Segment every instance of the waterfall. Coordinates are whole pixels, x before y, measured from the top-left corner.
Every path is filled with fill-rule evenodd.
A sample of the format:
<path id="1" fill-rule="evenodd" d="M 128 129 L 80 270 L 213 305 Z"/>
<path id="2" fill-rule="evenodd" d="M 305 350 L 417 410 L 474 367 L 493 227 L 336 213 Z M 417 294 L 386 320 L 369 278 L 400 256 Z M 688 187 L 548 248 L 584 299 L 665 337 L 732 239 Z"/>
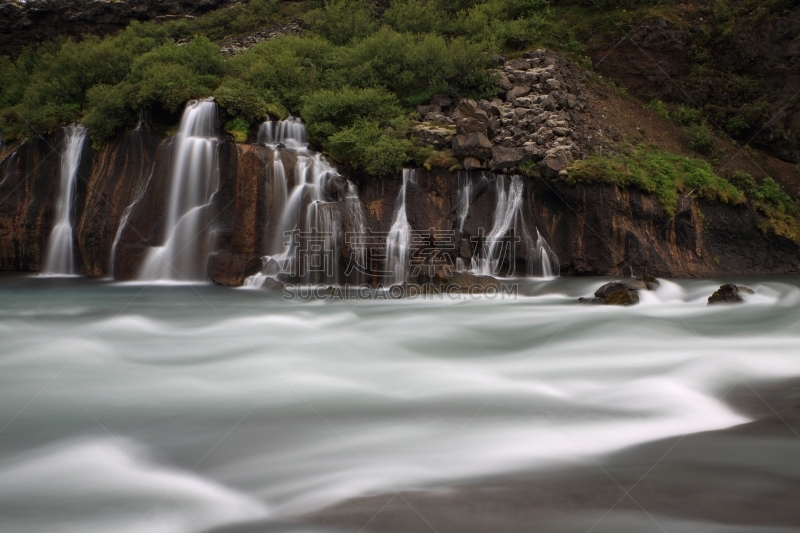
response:
<path id="1" fill-rule="evenodd" d="M 150 248 L 138 277 L 143 280 L 168 280 L 185 281 L 206 279 L 205 263 L 202 259 L 204 244 L 202 222 L 203 208 L 209 204 L 218 187 L 219 173 L 216 159 L 217 135 L 217 104 L 211 99 L 188 102 L 172 150 L 172 162 L 166 199 L 165 242 L 162 246 Z"/>
<path id="2" fill-rule="evenodd" d="M 406 281 L 410 256 L 409 251 L 410 245 L 411 229 L 407 219 L 406 204 L 407 187 L 409 182 L 415 183 L 419 171 L 414 169 L 403 169 L 402 184 L 396 204 L 392 225 L 386 239 L 386 282 L 390 285 L 400 284 Z"/>
<path id="3" fill-rule="evenodd" d="M 17 156 L 18 152 L 14 151 L 8 159 L 8 165 L 5 173 L 3 177 L 0 181 L 0 187 L 2 187 L 8 180 L 13 173 L 15 164 L 16 164 Z"/>
<path id="4" fill-rule="evenodd" d="M 74 124 L 65 128 L 65 136 L 64 149 L 61 155 L 60 180 L 60 186 L 55 219 L 55 224 L 50 237 L 45 254 L 45 272 L 49 274 L 74 275 L 76 271 L 73 247 L 72 205 L 76 180 L 83 146 L 88 130 L 80 125 Z"/>
<path id="5" fill-rule="evenodd" d="M 309 149 L 305 127 L 299 118 L 291 117 L 283 121 L 266 121 L 260 125 L 257 142 L 273 148 L 273 157 L 267 168 L 268 219 L 265 228 L 266 255 L 262 257 L 262 271 L 245 279 L 244 287 L 260 287 L 267 278 L 281 275 L 297 281 L 314 284 L 335 284 L 342 281 L 343 273 L 339 263 L 344 243 L 345 226 L 350 233 L 364 234 L 365 218 L 355 185 L 341 176 L 324 156 Z M 294 186 L 289 191 L 287 171 L 280 156 L 282 150 L 290 151 L 296 158 L 292 178 Z M 356 238 L 349 248 L 351 255 L 363 265 L 366 259 L 366 245 Z M 354 275 L 360 284 L 365 278 L 362 272 Z"/>
<path id="6" fill-rule="evenodd" d="M 537 228 L 534 240 L 523 218 L 524 192 L 524 184 L 521 176 L 513 176 L 509 179 L 503 175 L 494 175 L 496 205 L 493 212 L 492 229 L 483 239 L 482 253 L 472 259 L 471 271 L 479 274 L 496 276 L 500 274 L 506 259 L 516 260 L 511 254 L 517 246 L 523 245 L 526 252 L 526 267 L 524 275 L 542 277 L 553 277 L 559 275 L 560 268 L 557 258 Z M 469 213 L 469 200 L 471 192 L 472 182 L 469 175 L 463 177 L 459 174 L 459 203 L 457 211 L 459 230 L 463 231 L 465 221 Z M 463 260 L 457 259 L 457 270 L 466 270 Z M 516 239 L 512 246 L 510 239 Z"/>
<path id="7" fill-rule="evenodd" d="M 140 181 L 135 191 L 133 201 L 126 207 L 121 216 L 113 244 L 111 249 L 109 271 L 109 275 L 114 278 L 115 259 L 117 247 L 127 224 L 131 213 L 137 204 L 142 200 L 152 178 L 155 167 L 155 161 L 153 164 L 146 180 Z"/>
<path id="8" fill-rule="evenodd" d="M 282 144 L 288 148 L 295 149 L 307 149 L 308 141 L 306 129 L 302 121 L 298 118 L 289 116 L 286 120 L 280 121 L 275 121 L 267 120 L 261 124 L 257 137 L 257 142 L 260 144 L 273 145 Z"/>

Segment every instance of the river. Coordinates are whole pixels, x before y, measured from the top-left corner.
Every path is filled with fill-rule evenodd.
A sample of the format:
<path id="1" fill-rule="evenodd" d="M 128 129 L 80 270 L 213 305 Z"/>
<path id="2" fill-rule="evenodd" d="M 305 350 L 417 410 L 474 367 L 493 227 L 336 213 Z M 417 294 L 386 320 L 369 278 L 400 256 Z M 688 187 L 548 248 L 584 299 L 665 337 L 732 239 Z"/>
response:
<path id="1" fill-rule="evenodd" d="M 577 297 L 590 295 L 605 279 L 516 280 L 518 294 L 406 299 L 285 300 L 280 292 L 226 289 L 204 284 L 123 283 L 16 275 L 0 275 L 0 531 L 48 533 L 254 531 L 456 531 L 800 531 L 800 416 L 800 282 L 795 278 L 737 279 L 757 291 L 744 305 L 707 307 L 706 299 L 723 280 L 663 281 L 658 291 L 642 293 L 642 304 L 628 309 L 577 305 Z"/>

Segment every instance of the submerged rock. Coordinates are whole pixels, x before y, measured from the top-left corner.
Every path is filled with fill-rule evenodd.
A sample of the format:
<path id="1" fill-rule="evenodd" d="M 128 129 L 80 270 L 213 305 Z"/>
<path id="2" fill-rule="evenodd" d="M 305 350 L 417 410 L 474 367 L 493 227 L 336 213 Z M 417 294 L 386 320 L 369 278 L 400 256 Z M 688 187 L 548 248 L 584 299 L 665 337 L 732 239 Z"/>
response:
<path id="1" fill-rule="evenodd" d="M 604 305 L 618 305 L 627 306 L 634 305 L 639 303 L 639 298 L 638 291 L 632 290 L 622 289 L 610 293 L 603 298 Z"/>
<path id="2" fill-rule="evenodd" d="M 751 294 L 755 293 L 747 287 L 730 284 L 723 285 L 708 298 L 708 305 L 721 304 L 743 303 L 744 299 L 740 293 Z"/>

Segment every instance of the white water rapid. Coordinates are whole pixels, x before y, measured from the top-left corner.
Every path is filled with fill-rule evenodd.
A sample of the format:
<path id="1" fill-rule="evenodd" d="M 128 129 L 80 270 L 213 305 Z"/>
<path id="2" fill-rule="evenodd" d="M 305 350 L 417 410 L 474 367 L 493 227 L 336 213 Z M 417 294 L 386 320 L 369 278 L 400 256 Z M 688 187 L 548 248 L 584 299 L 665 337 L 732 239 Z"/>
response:
<path id="1" fill-rule="evenodd" d="M 74 124 L 64 128 L 64 142 L 61 157 L 59 194 L 56 206 L 55 223 L 48 242 L 44 258 L 44 274 L 67 275 L 76 275 L 76 267 L 74 258 L 73 225 L 73 203 L 78 170 L 80 163 L 83 146 L 88 130 L 80 125 Z"/>
<path id="2" fill-rule="evenodd" d="M 668 529 L 696 533 L 778 532 L 757 523 L 750 529 L 726 529 L 713 523 L 728 516 L 724 505 L 754 507 L 785 494 L 784 510 L 793 512 L 800 479 L 797 438 L 782 422 L 776 427 L 699 435 L 749 422 L 770 411 L 745 383 L 780 410 L 779 391 L 795 406 L 800 375 L 800 292 L 796 279 L 740 279 L 756 292 L 743 305 L 708 307 L 705 301 L 722 280 L 664 280 L 657 291 L 642 291 L 642 304 L 628 308 L 577 305 L 608 279 L 519 280 L 520 295 L 504 299 L 483 295 L 430 299 L 289 302 L 271 291 L 230 291 L 211 286 L 141 286 L 7 275 L 0 282 L 0 531 L 31 533 L 179 533 L 328 532 L 312 524 L 282 530 L 280 522 L 304 523 L 304 514 L 362 496 L 375 498 L 364 519 L 335 531 L 357 531 L 398 490 L 429 520 L 437 519 L 436 499 L 476 484 L 486 505 L 508 493 L 512 503 L 499 509 L 506 518 L 541 500 L 545 512 L 551 498 L 587 485 L 590 497 L 569 500 L 574 515 L 596 512 L 589 524 L 558 529 L 536 522 L 515 528 L 492 521 L 491 509 L 483 518 L 484 527 L 435 527 L 439 532 L 586 531 L 624 494 L 598 465 L 629 487 L 648 471 L 644 492 L 632 493 L 651 512 L 681 517 L 705 504 L 715 515 L 703 526 Z M 553 491 L 492 490 L 492 481 L 522 477 L 556 480 Z M 668 494 L 686 494 L 683 506 L 657 508 L 659 475 L 675 482 Z M 598 480 L 606 480 L 610 503 L 600 508 L 592 490 Z M 664 533 L 652 523 L 646 527 L 592 530 Z M 711 482 L 741 493 L 709 493 Z M 424 527 L 385 530 L 379 524 L 368 531 L 425 531 Z M 326 513 L 326 524 L 338 526 L 336 510 Z M 653 456 L 633 446 L 653 443 Z M 576 478 L 573 468 L 585 468 L 588 473 Z"/>
<path id="3" fill-rule="evenodd" d="M 189 281 L 206 280 L 204 254 L 207 244 L 208 228 L 203 227 L 203 208 L 209 204 L 213 195 L 217 190 L 219 181 L 219 171 L 216 157 L 218 124 L 216 103 L 211 99 L 188 102 L 184 112 L 179 132 L 175 137 L 172 152 L 173 159 L 165 202 L 166 211 L 165 222 L 165 241 L 163 245 L 149 249 L 139 275 L 139 280 L 150 281 L 156 280 Z"/>

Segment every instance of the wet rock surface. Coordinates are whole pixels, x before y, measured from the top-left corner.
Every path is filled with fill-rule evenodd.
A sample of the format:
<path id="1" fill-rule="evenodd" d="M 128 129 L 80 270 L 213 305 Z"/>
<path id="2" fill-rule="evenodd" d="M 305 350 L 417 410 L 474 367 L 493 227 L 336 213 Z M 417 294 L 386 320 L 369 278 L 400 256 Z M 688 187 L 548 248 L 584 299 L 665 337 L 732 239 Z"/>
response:
<path id="1" fill-rule="evenodd" d="M 593 298 L 579 298 L 579 303 L 597 305 L 615 305 L 628 306 L 638 304 L 640 300 L 639 295 L 639 290 L 655 290 L 661 283 L 651 275 L 643 275 L 633 279 L 615 280 L 605 284 L 596 291 Z"/>
<path id="2" fill-rule="evenodd" d="M 744 303 L 744 299 L 741 294 L 754 294 L 754 291 L 746 287 L 729 284 L 723 285 L 708 298 L 708 305 L 723 304 L 729 304 Z"/>

